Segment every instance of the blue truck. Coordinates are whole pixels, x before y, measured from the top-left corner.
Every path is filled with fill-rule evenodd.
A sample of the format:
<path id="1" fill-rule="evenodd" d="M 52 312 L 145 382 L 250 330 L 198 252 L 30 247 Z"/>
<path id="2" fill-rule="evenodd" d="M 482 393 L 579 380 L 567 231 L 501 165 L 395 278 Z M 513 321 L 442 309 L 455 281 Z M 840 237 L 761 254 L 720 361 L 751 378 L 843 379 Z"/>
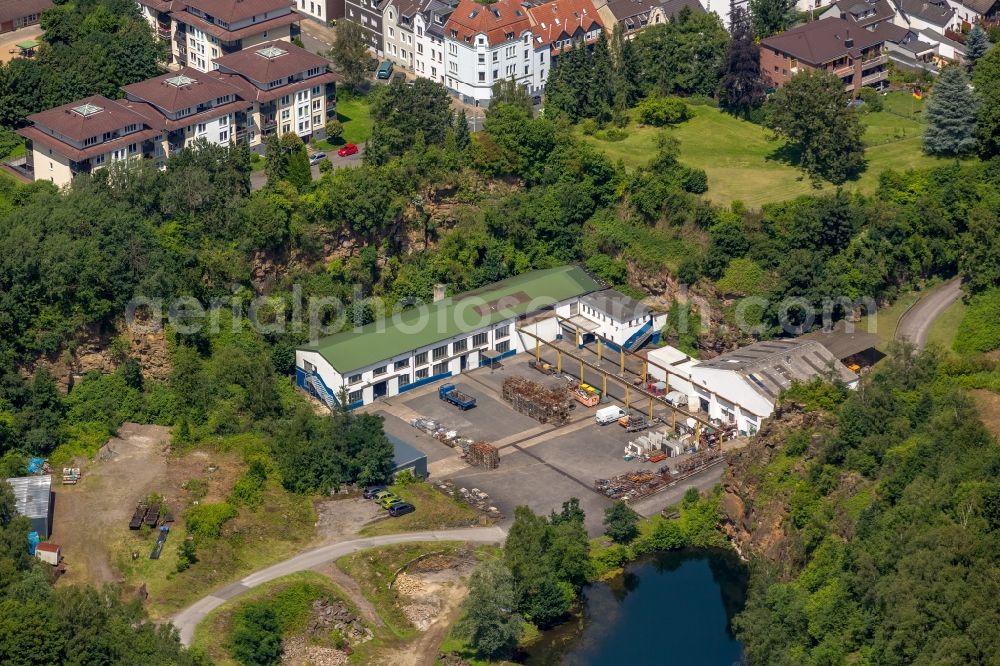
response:
<path id="1" fill-rule="evenodd" d="M 476 399 L 458 390 L 454 384 L 449 383 L 441 386 L 439 389 L 439 395 L 440 399 L 448 402 L 458 407 L 464 411 L 472 408 L 476 406 Z"/>

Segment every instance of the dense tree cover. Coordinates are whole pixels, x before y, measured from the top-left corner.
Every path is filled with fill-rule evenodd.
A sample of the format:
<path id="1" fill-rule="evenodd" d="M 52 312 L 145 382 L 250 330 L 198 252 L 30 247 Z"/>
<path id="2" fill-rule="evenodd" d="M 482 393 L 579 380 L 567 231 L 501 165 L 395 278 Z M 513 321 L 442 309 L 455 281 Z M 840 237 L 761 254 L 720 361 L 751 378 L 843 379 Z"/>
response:
<path id="1" fill-rule="evenodd" d="M 849 97 L 840 78 L 827 70 L 813 71 L 809 70 L 795 75 L 773 94 L 767 104 L 767 125 L 786 140 L 789 146 L 796 154 L 797 163 L 816 181 L 823 179 L 838 185 L 861 172 L 865 166 L 863 137 L 864 130 L 856 111 L 848 106 Z"/>
<path id="2" fill-rule="evenodd" d="M 962 354 L 975 353 L 985 353 L 1000 348 L 1000 289 L 993 289 L 972 297 L 969 302 L 969 308 L 963 317 L 958 329 L 954 342 L 954 350 Z"/>
<path id="3" fill-rule="evenodd" d="M 404 85 L 400 80 L 385 86 L 378 86 L 368 95 L 374 124 L 372 135 L 365 148 L 365 161 L 374 164 L 384 164 L 392 157 L 401 155 L 414 144 L 442 146 L 448 138 L 454 142 L 454 121 L 450 111 L 451 99 L 444 87 L 425 78 L 417 78 L 412 85 Z"/>
<path id="4" fill-rule="evenodd" d="M 521 615 L 538 626 L 546 627 L 556 622 L 568 612 L 579 590 L 588 578 L 588 564 L 589 542 L 584 523 L 585 516 L 576 498 L 570 498 L 559 513 L 554 512 L 548 517 L 535 515 L 527 506 L 516 507 L 514 520 L 505 543 L 503 561 L 513 580 L 515 607 Z"/>
<path id="5" fill-rule="evenodd" d="M 623 125 L 627 120 L 626 111 L 640 95 L 714 95 L 723 68 L 730 37 L 715 14 L 695 13 L 685 6 L 671 22 L 646 28 L 633 40 L 625 40 L 619 26 L 609 40 L 602 34 L 591 49 L 580 44 L 556 57 L 546 85 L 545 106 L 547 114 L 564 116 L 574 121 L 589 117 L 601 123 L 614 119 Z"/>
<path id="6" fill-rule="evenodd" d="M 746 648 L 750 663 L 787 664 L 875 663 L 880 664 L 990 663 L 1000 651 L 1000 612 L 996 603 L 1000 574 L 998 517 L 1000 450 L 982 426 L 970 399 L 950 386 L 932 352 L 917 356 L 908 348 L 897 348 L 884 368 L 872 375 L 833 410 L 834 425 L 800 433 L 791 429 L 773 461 L 756 471 L 775 480 L 755 501 L 761 508 L 776 500 L 787 507 L 785 558 L 777 562 L 758 561 L 754 567 L 746 610 L 736 618 L 735 627 Z"/>
<path id="7" fill-rule="evenodd" d="M 523 633 L 523 619 L 514 611 L 515 603 L 514 581 L 511 573 L 501 561 L 492 558 L 478 565 L 470 577 L 468 595 L 462 606 L 464 613 L 456 627 L 457 633 L 466 636 L 479 656 L 485 659 L 501 659 L 511 656 Z"/>
<path id="8" fill-rule="evenodd" d="M 729 112 L 742 117 L 748 117 L 751 111 L 758 108 L 764 103 L 767 85 L 760 66 L 760 49 L 754 38 L 749 14 L 744 6 L 734 6 L 730 15 L 730 29 L 731 39 L 727 56 L 725 70 L 720 83 L 719 94 L 720 105 Z"/>
<path id="9" fill-rule="evenodd" d="M 977 120 L 978 135 L 980 143 L 979 148 L 980 155 L 985 158 L 1000 155 L 1000 49 L 992 48 L 977 61 L 973 74 L 973 83 L 980 102 L 978 109 Z"/>
<path id="10" fill-rule="evenodd" d="M 793 26 L 797 19 L 796 3 L 792 0 L 749 0 L 749 11 L 752 21 L 753 30 L 758 39 L 762 39 L 783 31 Z"/>
<path id="11" fill-rule="evenodd" d="M 625 544 L 631 543 L 638 535 L 639 515 L 622 500 L 618 500 L 606 509 L 603 522 L 605 529 L 605 534 L 616 543 Z"/>
<path id="12" fill-rule="evenodd" d="M 59 3 L 41 13 L 40 22 L 44 31 L 43 42 L 33 59 L 17 58 L 0 65 L 0 125 L 11 126 L 21 125 L 27 115 L 95 94 L 101 94 L 113 99 L 122 96 L 121 86 L 141 81 L 160 74 L 166 58 L 166 48 L 140 14 L 138 5 L 128 0 L 85 0 L 72 3 Z"/>
<path id="13" fill-rule="evenodd" d="M 244 666 L 270 666 L 280 663 L 282 652 L 282 636 L 275 612 L 269 607 L 257 604 L 249 604 L 238 613 L 235 619 L 230 641 L 230 651 L 237 662 Z"/>
<path id="14" fill-rule="evenodd" d="M 975 152 L 978 144 L 976 133 L 976 118 L 978 99 L 974 90 L 970 89 L 968 79 L 963 69 L 957 65 L 944 68 L 934 84 L 932 95 L 925 112 L 927 123 L 923 138 L 924 151 L 930 154 L 950 156 L 963 156 Z"/>

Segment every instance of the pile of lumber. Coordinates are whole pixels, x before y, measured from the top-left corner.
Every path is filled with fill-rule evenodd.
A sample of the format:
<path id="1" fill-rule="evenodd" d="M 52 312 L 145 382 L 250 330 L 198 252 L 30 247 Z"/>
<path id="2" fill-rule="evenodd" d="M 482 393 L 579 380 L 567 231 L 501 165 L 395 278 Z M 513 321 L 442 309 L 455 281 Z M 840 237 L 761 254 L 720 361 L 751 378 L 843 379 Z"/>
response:
<path id="1" fill-rule="evenodd" d="M 509 376 L 504 380 L 502 388 L 502 397 L 513 406 L 515 410 L 537 420 L 542 423 L 552 423 L 556 425 L 562 425 L 568 421 L 571 405 L 568 394 L 562 389 L 552 388 L 519 376 Z"/>

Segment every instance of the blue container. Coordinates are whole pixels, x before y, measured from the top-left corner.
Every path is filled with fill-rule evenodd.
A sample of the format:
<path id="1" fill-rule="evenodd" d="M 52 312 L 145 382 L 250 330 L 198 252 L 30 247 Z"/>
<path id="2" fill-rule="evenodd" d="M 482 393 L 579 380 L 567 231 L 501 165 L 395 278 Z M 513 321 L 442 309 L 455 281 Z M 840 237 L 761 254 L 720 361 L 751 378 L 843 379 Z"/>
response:
<path id="1" fill-rule="evenodd" d="M 40 542 L 40 538 L 38 533 L 33 531 L 28 534 L 28 546 L 29 554 L 33 556 L 35 555 L 36 547 Z"/>
<path id="2" fill-rule="evenodd" d="M 44 463 L 44 459 L 36 457 L 37 458 L 31 458 L 29 463 L 27 467 L 27 471 L 28 475 L 33 475 L 39 472 L 42 468 Z"/>

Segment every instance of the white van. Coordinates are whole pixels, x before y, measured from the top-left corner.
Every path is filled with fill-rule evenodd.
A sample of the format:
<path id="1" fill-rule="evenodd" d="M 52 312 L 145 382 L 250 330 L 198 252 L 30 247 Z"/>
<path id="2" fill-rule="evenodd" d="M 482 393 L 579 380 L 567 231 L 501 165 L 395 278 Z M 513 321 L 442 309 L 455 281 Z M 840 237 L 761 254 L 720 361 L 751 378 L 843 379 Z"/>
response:
<path id="1" fill-rule="evenodd" d="M 626 411 L 619 407 L 615 406 L 609 406 L 597 410 L 596 415 L 596 423 L 603 425 L 613 423 L 622 417 L 626 416 Z"/>

